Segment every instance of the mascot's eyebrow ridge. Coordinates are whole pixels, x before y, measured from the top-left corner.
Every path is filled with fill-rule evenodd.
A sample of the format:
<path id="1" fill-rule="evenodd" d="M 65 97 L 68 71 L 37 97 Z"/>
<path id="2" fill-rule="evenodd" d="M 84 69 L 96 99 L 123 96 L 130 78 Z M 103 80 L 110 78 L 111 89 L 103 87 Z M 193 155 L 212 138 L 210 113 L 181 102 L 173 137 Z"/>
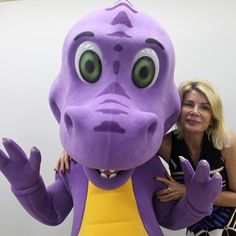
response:
<path id="1" fill-rule="evenodd" d="M 156 44 L 158 46 L 163 50 L 164 50 L 164 46 L 157 40 L 152 38 L 148 38 L 148 40 L 147 38 L 145 42 L 151 44 Z"/>
<path id="2" fill-rule="evenodd" d="M 88 37 L 94 36 L 94 33 L 90 31 L 87 31 L 80 33 L 74 38 L 74 42 L 75 41 L 79 39 L 84 36 L 90 36 Z"/>
<path id="3" fill-rule="evenodd" d="M 74 42 L 75 41 L 84 36 L 90 36 L 88 37 L 94 36 L 94 33 L 90 31 L 86 31 L 81 33 L 80 33 L 74 38 Z M 164 50 L 164 46 L 157 40 L 152 38 L 149 38 L 144 42 L 152 44 L 156 44 L 158 46 L 163 50 Z M 118 44 L 113 48 L 117 51 L 122 51 L 123 49 L 121 45 Z"/>

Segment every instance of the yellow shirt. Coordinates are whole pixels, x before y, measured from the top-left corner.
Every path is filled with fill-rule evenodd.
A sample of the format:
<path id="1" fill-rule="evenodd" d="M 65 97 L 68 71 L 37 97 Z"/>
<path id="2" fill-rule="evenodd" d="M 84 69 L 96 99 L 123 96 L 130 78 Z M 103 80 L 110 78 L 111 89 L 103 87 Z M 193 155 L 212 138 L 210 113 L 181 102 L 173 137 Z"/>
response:
<path id="1" fill-rule="evenodd" d="M 131 179 L 122 186 L 118 188 L 111 190 L 106 190 L 98 188 L 89 182 L 87 199 L 85 207 L 83 220 L 79 234 L 79 236 L 121 236 L 148 236 L 141 219 L 135 198 Z"/>

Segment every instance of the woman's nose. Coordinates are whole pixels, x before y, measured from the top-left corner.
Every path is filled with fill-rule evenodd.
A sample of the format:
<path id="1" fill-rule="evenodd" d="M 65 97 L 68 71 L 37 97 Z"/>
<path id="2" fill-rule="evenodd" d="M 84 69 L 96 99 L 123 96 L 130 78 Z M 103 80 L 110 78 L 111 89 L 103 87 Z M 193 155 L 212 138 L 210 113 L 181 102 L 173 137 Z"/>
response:
<path id="1" fill-rule="evenodd" d="M 192 109 L 190 113 L 195 115 L 199 115 L 199 110 L 198 106 L 195 105 Z"/>

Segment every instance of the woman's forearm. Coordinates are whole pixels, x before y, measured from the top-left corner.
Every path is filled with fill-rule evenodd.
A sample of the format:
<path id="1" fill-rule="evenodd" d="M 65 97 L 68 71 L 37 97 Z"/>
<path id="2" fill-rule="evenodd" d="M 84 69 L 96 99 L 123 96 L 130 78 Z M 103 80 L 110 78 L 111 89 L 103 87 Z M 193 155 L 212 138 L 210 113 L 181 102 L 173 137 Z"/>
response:
<path id="1" fill-rule="evenodd" d="M 231 191 L 225 191 L 221 192 L 215 200 L 214 203 L 214 205 L 218 206 L 227 207 L 236 207 L 236 193 Z"/>

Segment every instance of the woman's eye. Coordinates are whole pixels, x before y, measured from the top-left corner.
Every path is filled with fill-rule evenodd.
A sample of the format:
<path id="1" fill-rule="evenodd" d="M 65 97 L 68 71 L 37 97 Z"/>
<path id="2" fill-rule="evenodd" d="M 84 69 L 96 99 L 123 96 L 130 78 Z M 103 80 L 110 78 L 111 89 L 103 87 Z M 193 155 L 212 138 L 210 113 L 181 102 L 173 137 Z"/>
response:
<path id="1" fill-rule="evenodd" d="M 150 87 L 154 84 L 157 79 L 159 72 L 159 60 L 156 54 L 152 49 L 147 48 L 142 50 L 137 54 L 132 70 L 132 80 L 135 85 L 139 88 L 143 88 Z"/>
<path id="2" fill-rule="evenodd" d="M 202 106 L 202 109 L 208 111 L 210 110 L 210 107 L 208 106 Z"/>
<path id="3" fill-rule="evenodd" d="M 193 107 L 193 104 L 189 102 L 185 102 L 184 101 L 183 106 L 189 107 Z"/>
<path id="4" fill-rule="evenodd" d="M 101 52 L 99 48 L 95 43 L 88 41 L 86 41 L 81 44 L 77 50 L 75 56 L 75 69 L 79 78 L 84 82 L 87 83 L 94 83 L 100 79 L 102 72 L 102 59 L 101 61 L 102 56 Z"/>
<path id="5" fill-rule="evenodd" d="M 102 68 L 101 61 L 98 55 L 94 51 L 90 50 L 84 52 L 83 53 L 80 58 L 79 63 L 79 68 L 81 75 L 85 81 L 89 83 L 93 83 L 97 81 L 100 77 L 101 76 Z"/>

